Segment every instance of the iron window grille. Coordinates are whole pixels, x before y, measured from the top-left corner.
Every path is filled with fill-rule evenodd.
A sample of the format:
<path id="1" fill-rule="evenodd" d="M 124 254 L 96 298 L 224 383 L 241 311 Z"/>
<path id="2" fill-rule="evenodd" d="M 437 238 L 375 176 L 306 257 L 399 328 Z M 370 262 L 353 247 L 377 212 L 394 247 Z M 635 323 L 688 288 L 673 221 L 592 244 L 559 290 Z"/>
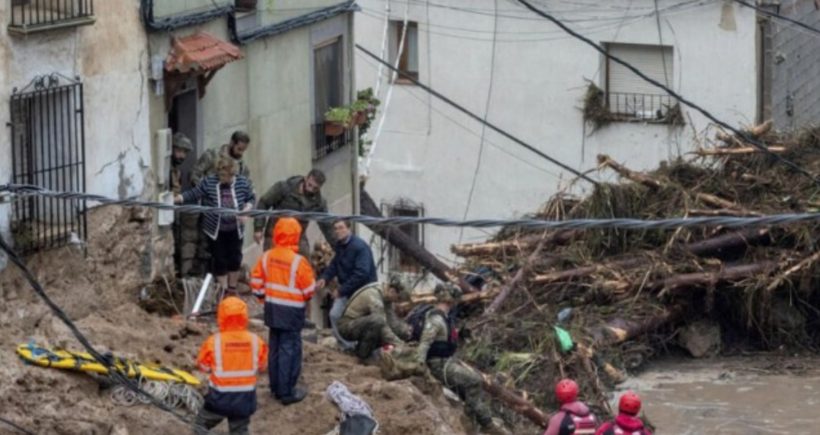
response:
<path id="1" fill-rule="evenodd" d="M 83 85 L 79 79 L 72 80 L 56 74 L 38 77 L 22 90 L 14 89 L 10 102 L 11 120 L 9 124 L 11 136 L 12 166 L 12 183 L 39 186 L 50 190 L 84 192 L 86 184 L 85 167 L 85 142 L 83 96 Z M 43 250 L 58 248 L 73 243 L 82 243 L 87 236 L 86 204 L 84 200 L 69 200 L 32 196 L 16 198 L 12 206 L 12 234 L 16 249 L 24 255 Z"/>
<path id="2" fill-rule="evenodd" d="M 423 272 L 421 265 L 412 257 L 406 254 L 392 245 L 388 245 L 387 249 L 389 264 L 388 272 L 398 272 L 414 274 L 419 274 Z M 381 204 L 382 214 L 389 217 L 424 217 L 425 213 L 423 204 L 407 199 L 400 199 L 393 202 Z M 419 246 L 424 247 L 425 237 L 424 226 L 419 224 L 406 224 L 388 228 L 389 231 L 401 231 L 419 244 Z M 381 252 L 385 252 L 383 245 Z M 383 244 L 388 242 L 381 240 Z"/>
<path id="3" fill-rule="evenodd" d="M 319 159 L 335 151 L 340 149 L 346 145 L 353 142 L 354 129 L 345 129 L 341 135 L 337 136 L 328 136 L 325 132 L 325 125 L 323 123 L 313 125 L 314 149 L 314 159 Z"/>
<path id="4" fill-rule="evenodd" d="M 614 115 L 637 120 L 653 120 L 660 121 L 665 120 L 670 109 L 674 107 L 678 103 L 675 99 L 668 95 L 608 92 L 608 98 L 606 99 L 608 111 Z"/>
<path id="5" fill-rule="evenodd" d="M 94 20 L 94 0 L 11 0 L 11 18 L 9 27 L 10 33 L 20 33 L 25 34 L 57 28 L 72 27 L 93 24 Z"/>

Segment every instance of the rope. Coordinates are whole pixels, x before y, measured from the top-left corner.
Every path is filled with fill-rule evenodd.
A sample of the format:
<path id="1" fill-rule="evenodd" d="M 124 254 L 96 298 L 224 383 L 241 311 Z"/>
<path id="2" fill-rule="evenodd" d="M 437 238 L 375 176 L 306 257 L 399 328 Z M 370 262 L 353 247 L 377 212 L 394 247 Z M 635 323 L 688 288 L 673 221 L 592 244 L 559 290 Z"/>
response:
<path id="1" fill-rule="evenodd" d="M 158 381 L 141 378 L 138 382 L 139 387 L 151 397 L 145 394 L 140 394 L 122 385 L 116 385 L 111 389 L 110 398 L 113 403 L 120 406 L 130 407 L 139 404 L 150 404 L 153 398 L 159 401 L 164 405 L 170 408 L 186 408 L 196 415 L 204 404 L 204 399 L 194 387 L 188 385 L 171 382 Z"/>
<path id="2" fill-rule="evenodd" d="M 370 418 L 375 422 L 376 426 L 373 433 L 378 433 L 379 429 L 379 423 L 375 418 L 372 410 L 368 404 L 361 398 L 351 393 L 345 385 L 335 380 L 327 389 L 326 393 L 329 399 L 336 403 L 342 413 L 342 422 L 349 417 L 360 415 Z"/>
<path id="3" fill-rule="evenodd" d="M 172 205 L 156 202 L 133 200 L 119 200 L 97 195 L 82 193 L 50 191 L 36 186 L 10 184 L 0 187 L 0 191 L 6 190 L 17 192 L 22 195 L 42 196 L 70 200 L 87 200 L 96 201 L 106 205 L 116 205 L 126 207 L 145 207 L 191 213 L 213 213 L 221 215 L 260 217 L 291 217 L 320 222 L 333 222 L 341 220 L 372 226 L 398 226 L 410 224 L 434 225 L 444 227 L 462 227 L 483 228 L 506 227 L 543 230 L 619 228 L 626 229 L 668 229 L 723 226 L 728 227 L 757 227 L 785 225 L 820 221 L 820 213 L 797 213 L 779 214 L 756 217 L 737 217 L 721 216 L 648 220 L 624 218 L 600 219 L 578 219 L 559 221 L 550 221 L 538 219 L 488 219 L 456 220 L 432 217 L 391 217 L 387 218 L 358 215 L 343 215 L 314 212 L 299 212 L 287 210 L 260 210 L 240 211 L 231 209 L 193 205 Z"/>

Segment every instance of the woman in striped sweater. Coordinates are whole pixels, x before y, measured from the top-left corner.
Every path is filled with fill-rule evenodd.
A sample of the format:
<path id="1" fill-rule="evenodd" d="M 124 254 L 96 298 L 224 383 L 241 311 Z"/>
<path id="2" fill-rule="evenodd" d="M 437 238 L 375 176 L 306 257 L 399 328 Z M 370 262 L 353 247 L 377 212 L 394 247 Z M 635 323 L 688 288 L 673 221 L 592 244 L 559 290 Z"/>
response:
<path id="1" fill-rule="evenodd" d="M 216 213 L 204 213 L 201 228 L 208 238 L 212 257 L 212 271 L 221 287 L 229 294 L 235 294 L 242 260 L 242 248 L 245 222 L 247 218 L 243 216 L 220 215 Z M 238 169 L 236 160 L 228 156 L 222 156 L 216 164 L 217 174 L 203 178 L 198 185 L 175 197 L 175 204 L 190 204 L 201 201 L 202 206 L 226 208 L 244 211 L 251 210 L 254 206 L 256 198 L 249 180 L 244 175 L 237 175 Z"/>

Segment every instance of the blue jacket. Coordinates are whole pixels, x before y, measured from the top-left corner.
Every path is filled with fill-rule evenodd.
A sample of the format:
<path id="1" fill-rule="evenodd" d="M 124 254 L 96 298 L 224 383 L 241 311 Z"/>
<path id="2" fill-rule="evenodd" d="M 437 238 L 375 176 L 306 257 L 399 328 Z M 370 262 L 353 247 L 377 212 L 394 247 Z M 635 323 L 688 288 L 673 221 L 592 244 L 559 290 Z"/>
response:
<path id="1" fill-rule="evenodd" d="M 377 281 L 377 273 L 371 249 L 364 240 L 352 233 L 347 242 L 337 242 L 334 249 L 335 255 L 330 265 L 323 273 L 321 278 L 327 282 L 337 277 L 340 284 L 339 293 L 341 297 L 350 297 L 359 289 L 366 285 Z"/>
<path id="2" fill-rule="evenodd" d="M 202 206 L 215 207 L 222 207 L 220 191 L 219 186 L 220 184 L 218 175 L 211 175 L 204 178 L 194 187 L 182 193 L 184 203 L 189 204 L 201 201 Z M 237 175 L 231 187 L 232 188 L 235 205 L 237 210 L 242 210 L 248 204 L 254 204 L 256 200 L 254 192 L 249 181 L 245 176 Z M 214 213 L 203 213 L 202 229 L 211 239 L 216 240 L 219 232 L 220 218 L 218 214 Z M 244 232 L 244 224 L 238 222 L 237 229 L 239 233 L 239 238 L 242 239 Z"/>

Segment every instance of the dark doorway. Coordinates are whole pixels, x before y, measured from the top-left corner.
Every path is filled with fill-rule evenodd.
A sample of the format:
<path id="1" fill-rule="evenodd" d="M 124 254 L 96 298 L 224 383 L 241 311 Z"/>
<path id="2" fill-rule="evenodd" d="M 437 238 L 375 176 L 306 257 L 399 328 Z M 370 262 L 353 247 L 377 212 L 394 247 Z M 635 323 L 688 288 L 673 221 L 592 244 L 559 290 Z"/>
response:
<path id="1" fill-rule="evenodd" d="M 174 97 L 172 106 L 168 114 L 168 127 L 175 133 L 180 132 L 186 135 L 191 141 L 194 148 L 193 152 L 189 153 L 185 161 L 181 167 L 182 189 L 186 190 L 190 188 L 190 175 L 197 160 L 202 151 L 201 146 L 198 142 L 197 102 L 198 98 L 196 88 L 179 93 Z"/>

